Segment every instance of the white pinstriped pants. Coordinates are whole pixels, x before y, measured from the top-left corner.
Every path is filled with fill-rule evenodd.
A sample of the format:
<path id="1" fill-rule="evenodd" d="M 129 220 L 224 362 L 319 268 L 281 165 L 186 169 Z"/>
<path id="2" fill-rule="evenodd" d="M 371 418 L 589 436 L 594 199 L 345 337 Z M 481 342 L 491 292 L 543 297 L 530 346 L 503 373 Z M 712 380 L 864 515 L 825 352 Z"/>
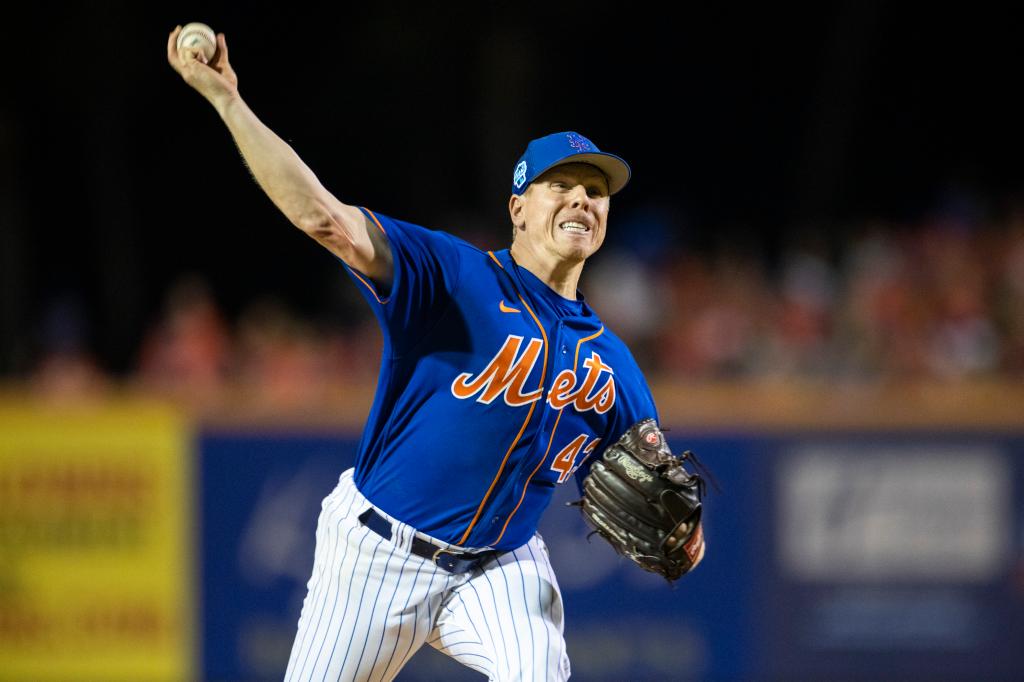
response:
<path id="1" fill-rule="evenodd" d="M 542 539 L 536 534 L 527 544 L 466 574 L 451 574 L 409 551 L 415 530 L 394 520 L 390 542 L 361 524 L 356 517 L 371 506 L 352 482 L 353 469 L 343 473 L 336 488 L 323 502 L 317 529 L 314 564 L 284 682 L 392 680 L 424 642 L 493 680 L 544 682 L 569 679 L 570 667 L 563 637 L 563 612 L 560 592 Z"/>

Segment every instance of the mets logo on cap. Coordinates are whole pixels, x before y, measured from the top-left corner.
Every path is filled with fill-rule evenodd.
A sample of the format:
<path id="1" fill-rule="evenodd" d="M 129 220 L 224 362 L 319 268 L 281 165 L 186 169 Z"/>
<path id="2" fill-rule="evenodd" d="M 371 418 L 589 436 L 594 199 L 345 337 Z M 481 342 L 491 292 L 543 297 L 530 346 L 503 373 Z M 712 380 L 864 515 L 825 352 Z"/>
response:
<path id="1" fill-rule="evenodd" d="M 594 145 L 588 140 L 582 136 L 575 133 L 568 133 L 567 138 L 568 142 L 571 147 L 579 152 L 589 152 L 595 150 Z"/>
<path id="2" fill-rule="evenodd" d="M 514 181 L 514 185 L 517 189 L 522 187 L 525 182 L 526 178 L 527 164 L 525 160 L 521 160 L 515 169 L 513 181 Z"/>

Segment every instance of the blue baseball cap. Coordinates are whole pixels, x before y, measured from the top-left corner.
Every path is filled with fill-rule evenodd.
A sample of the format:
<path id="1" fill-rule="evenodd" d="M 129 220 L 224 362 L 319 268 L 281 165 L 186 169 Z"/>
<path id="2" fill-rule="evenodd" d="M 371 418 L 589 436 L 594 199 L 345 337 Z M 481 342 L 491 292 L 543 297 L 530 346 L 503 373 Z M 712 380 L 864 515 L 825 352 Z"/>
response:
<path id="1" fill-rule="evenodd" d="M 615 194 L 627 184 L 631 174 L 630 166 L 621 158 L 615 155 L 600 151 L 590 140 L 576 132 L 568 131 L 553 134 L 532 140 L 514 168 L 511 194 L 521 195 L 530 183 L 547 170 L 556 166 L 569 163 L 585 163 L 595 166 L 606 175 L 609 185 L 609 194 Z"/>

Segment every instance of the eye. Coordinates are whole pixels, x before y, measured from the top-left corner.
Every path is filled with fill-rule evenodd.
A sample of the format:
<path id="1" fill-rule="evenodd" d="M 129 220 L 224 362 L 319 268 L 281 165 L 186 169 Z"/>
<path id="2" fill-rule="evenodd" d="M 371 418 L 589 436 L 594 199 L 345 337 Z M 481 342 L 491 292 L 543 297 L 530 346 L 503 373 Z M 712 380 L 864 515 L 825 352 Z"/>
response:
<path id="1" fill-rule="evenodd" d="M 602 188 L 596 187 L 590 187 L 588 191 L 589 196 L 596 198 L 602 197 L 605 194 Z"/>
<path id="2" fill-rule="evenodd" d="M 563 189 L 567 187 L 566 183 L 565 183 L 561 181 L 554 181 L 551 183 L 551 187 L 557 189 Z"/>

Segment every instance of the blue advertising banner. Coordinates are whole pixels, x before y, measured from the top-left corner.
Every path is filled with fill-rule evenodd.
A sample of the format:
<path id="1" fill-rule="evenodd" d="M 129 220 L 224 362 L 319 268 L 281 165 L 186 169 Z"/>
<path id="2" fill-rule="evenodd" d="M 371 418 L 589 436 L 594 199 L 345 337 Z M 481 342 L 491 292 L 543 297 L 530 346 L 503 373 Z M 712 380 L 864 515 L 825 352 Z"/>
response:
<path id="1" fill-rule="evenodd" d="M 1024 679 L 1024 663 L 1019 634 L 1024 623 L 1024 439 L 1007 435 L 919 434 L 854 434 L 782 439 L 770 443 L 772 455 L 763 508 L 771 511 L 767 532 L 746 536 L 746 542 L 760 543 L 767 570 L 758 573 L 752 608 L 759 633 L 750 668 L 767 677 L 782 679 L 859 679 L 984 680 Z"/>
<path id="2" fill-rule="evenodd" d="M 707 558 L 695 572 L 672 586 L 622 560 L 598 537 L 591 538 L 577 510 L 564 505 L 578 497 L 575 482 L 560 486 L 541 526 L 566 603 L 566 639 L 576 680 L 862 679 L 1024 679 L 1024 661 L 1011 634 L 1024 624 L 1024 494 L 1024 436 L 898 434 L 695 435 L 672 431 L 673 450 L 694 449 L 712 471 L 722 490 L 706 498 Z M 208 680 L 281 680 L 312 565 L 315 526 L 321 502 L 353 459 L 357 440 L 346 435 L 209 433 L 199 439 L 201 507 L 202 668 Z M 479 680 L 481 676 L 425 646 L 399 675 L 398 680 Z"/>
<path id="3" fill-rule="evenodd" d="M 202 612 L 202 665 L 207 680 L 282 680 L 312 565 L 315 529 L 321 501 L 333 488 L 341 471 L 351 465 L 357 441 L 345 437 L 236 433 L 204 433 L 199 440 L 200 473 Z"/>

